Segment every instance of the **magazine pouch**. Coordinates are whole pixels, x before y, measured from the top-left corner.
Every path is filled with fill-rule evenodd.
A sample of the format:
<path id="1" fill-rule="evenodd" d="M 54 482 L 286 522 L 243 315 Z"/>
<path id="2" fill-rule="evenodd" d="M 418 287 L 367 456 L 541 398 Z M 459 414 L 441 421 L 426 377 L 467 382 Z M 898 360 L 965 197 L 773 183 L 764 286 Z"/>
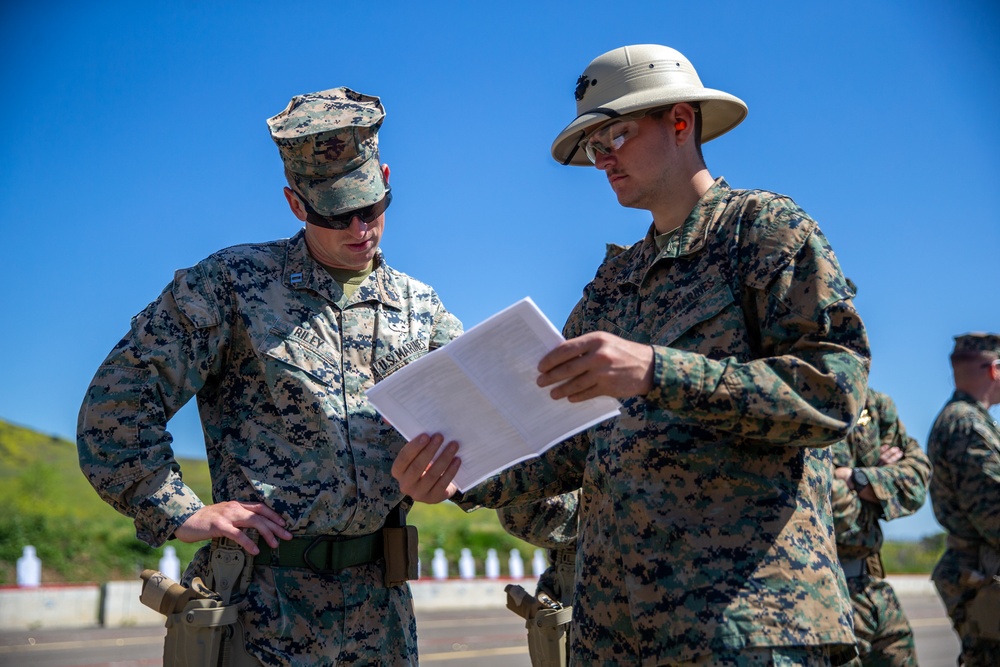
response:
<path id="1" fill-rule="evenodd" d="M 410 580 L 417 580 L 418 553 L 417 555 L 418 539 L 416 526 L 404 525 L 403 526 L 383 528 L 383 551 L 385 567 L 385 573 L 384 582 L 387 587 L 399 586 Z"/>

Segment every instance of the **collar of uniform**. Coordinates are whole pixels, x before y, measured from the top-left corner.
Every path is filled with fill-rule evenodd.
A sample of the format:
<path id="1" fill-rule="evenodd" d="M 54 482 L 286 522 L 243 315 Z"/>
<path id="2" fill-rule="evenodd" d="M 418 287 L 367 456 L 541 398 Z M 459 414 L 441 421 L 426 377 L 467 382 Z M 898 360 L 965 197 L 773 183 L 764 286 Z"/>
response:
<path id="1" fill-rule="evenodd" d="M 333 303 L 337 303 L 341 291 L 335 280 L 328 273 L 309 253 L 305 238 L 305 230 L 303 229 L 289 240 L 282 282 L 290 289 L 308 289 L 324 296 Z M 374 267 L 370 279 L 357 289 L 351 297 L 350 302 L 363 301 L 378 301 L 388 307 L 401 308 L 402 304 L 399 290 L 396 285 L 392 273 L 385 264 L 381 250 L 378 250 L 374 260 Z"/>
<path id="2" fill-rule="evenodd" d="M 951 402 L 961 401 L 972 405 L 985 415 L 990 422 L 994 421 L 988 409 L 972 395 L 962 390 L 956 389 L 953 394 Z"/>
<path id="3" fill-rule="evenodd" d="M 633 256 L 633 260 L 619 276 L 620 281 L 640 285 L 648 270 L 660 260 L 692 254 L 703 248 L 712 225 L 724 208 L 719 206 L 731 194 L 731 188 L 723 177 L 719 177 L 697 202 L 683 223 L 661 252 L 658 248 L 655 239 L 656 232 L 654 225 L 650 226 L 638 252 Z"/>

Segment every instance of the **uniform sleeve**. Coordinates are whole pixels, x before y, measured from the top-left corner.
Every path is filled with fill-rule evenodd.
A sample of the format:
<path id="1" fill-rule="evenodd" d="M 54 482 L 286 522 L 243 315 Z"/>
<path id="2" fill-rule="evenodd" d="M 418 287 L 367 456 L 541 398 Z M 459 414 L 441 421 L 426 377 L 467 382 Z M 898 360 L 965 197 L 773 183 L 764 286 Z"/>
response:
<path id="1" fill-rule="evenodd" d="M 987 425 L 977 422 L 971 423 L 965 422 L 964 427 L 953 435 L 957 445 L 958 459 L 953 466 L 960 510 L 981 538 L 995 549 L 1000 549 L 1000 503 L 995 502 L 1000 495 L 1000 441 Z"/>
<path id="2" fill-rule="evenodd" d="M 510 534 L 536 546 L 553 549 L 575 544 L 578 525 L 579 491 L 569 493 L 524 504 L 511 505 L 497 510 L 498 517 L 503 528 Z"/>
<path id="3" fill-rule="evenodd" d="M 441 302 L 437 294 L 433 293 L 433 302 L 435 310 L 434 319 L 434 325 L 429 346 L 430 351 L 436 349 L 455 339 L 463 333 L 463 326 L 460 320 L 446 309 Z"/>
<path id="4" fill-rule="evenodd" d="M 864 405 L 870 351 L 864 326 L 851 300 L 851 294 L 832 249 L 814 221 L 786 198 L 766 204 L 746 237 L 740 260 L 748 305 L 750 334 L 758 333 L 760 357 L 744 363 L 732 357 L 718 360 L 693 352 L 654 345 L 654 388 L 646 398 L 710 427 L 761 443 L 797 446 L 825 446 L 844 438 Z"/>
<path id="5" fill-rule="evenodd" d="M 925 501 L 931 466 L 929 460 L 915 439 L 903 433 L 901 438 L 905 441 L 897 445 L 904 453 L 903 459 L 893 464 L 863 469 L 867 476 L 874 492 L 880 501 L 882 518 L 889 520 L 910 515 L 917 511 Z"/>
<path id="6" fill-rule="evenodd" d="M 201 265 L 176 272 L 174 280 L 150 306 L 133 318 L 130 330 L 99 367 L 84 397 L 78 419 L 77 442 L 81 469 L 103 500 L 134 520 L 138 539 L 157 547 L 172 536 L 173 531 L 204 505 L 183 480 L 172 449 L 172 437 L 166 428 L 168 420 L 195 395 L 219 365 L 225 346 L 219 295 L 209 287 L 205 267 Z"/>
<path id="7" fill-rule="evenodd" d="M 895 404 L 889 396 L 876 392 L 871 392 L 875 398 L 874 409 L 877 415 L 880 438 L 879 447 L 898 447 L 903 453 L 903 457 L 895 463 L 887 465 L 875 465 L 861 468 L 865 473 L 880 504 L 879 511 L 880 518 L 890 520 L 910 515 L 917 511 L 925 502 L 931 467 L 930 461 L 915 439 L 909 436 L 899 417 Z"/>
<path id="8" fill-rule="evenodd" d="M 862 502 L 855 492 L 851 491 L 846 482 L 833 477 L 832 482 L 832 510 L 835 530 L 839 543 L 842 535 L 855 534 L 862 530 Z"/>

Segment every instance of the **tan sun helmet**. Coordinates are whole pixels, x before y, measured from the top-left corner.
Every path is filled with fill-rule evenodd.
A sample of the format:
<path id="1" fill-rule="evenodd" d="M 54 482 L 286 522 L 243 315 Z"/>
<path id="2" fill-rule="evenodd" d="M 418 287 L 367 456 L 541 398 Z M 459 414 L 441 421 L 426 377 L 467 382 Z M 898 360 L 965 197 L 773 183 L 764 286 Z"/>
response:
<path id="1" fill-rule="evenodd" d="M 577 117 L 558 135 L 551 147 L 552 156 L 560 163 L 581 166 L 592 166 L 582 150 L 577 150 L 578 144 L 588 131 L 611 118 L 639 111 L 681 102 L 700 102 L 702 118 L 702 142 L 707 142 L 736 127 L 747 115 L 747 106 L 741 99 L 722 91 L 705 88 L 689 60 L 678 51 L 666 46 L 648 44 L 621 47 L 603 54 L 592 61 L 576 82 Z"/>

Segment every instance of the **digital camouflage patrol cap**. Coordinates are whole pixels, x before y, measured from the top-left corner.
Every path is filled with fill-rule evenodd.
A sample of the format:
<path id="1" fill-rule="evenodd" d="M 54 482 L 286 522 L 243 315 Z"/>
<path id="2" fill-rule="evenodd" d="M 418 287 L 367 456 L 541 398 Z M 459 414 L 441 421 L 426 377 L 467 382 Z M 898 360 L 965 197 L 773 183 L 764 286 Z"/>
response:
<path id="1" fill-rule="evenodd" d="M 386 186 L 380 166 L 377 134 L 386 113 L 378 97 L 361 94 L 344 86 L 318 92 L 295 96 L 284 110 L 267 121 L 271 136 L 277 146 L 283 162 L 290 187 L 308 200 L 309 204 L 320 214 L 329 216 L 374 204 L 385 196 Z"/>
<path id="2" fill-rule="evenodd" d="M 986 355 L 991 355 L 995 357 L 1000 357 L 1000 334 L 977 332 L 955 336 L 955 346 L 952 354 L 953 358 L 979 357 Z"/>

